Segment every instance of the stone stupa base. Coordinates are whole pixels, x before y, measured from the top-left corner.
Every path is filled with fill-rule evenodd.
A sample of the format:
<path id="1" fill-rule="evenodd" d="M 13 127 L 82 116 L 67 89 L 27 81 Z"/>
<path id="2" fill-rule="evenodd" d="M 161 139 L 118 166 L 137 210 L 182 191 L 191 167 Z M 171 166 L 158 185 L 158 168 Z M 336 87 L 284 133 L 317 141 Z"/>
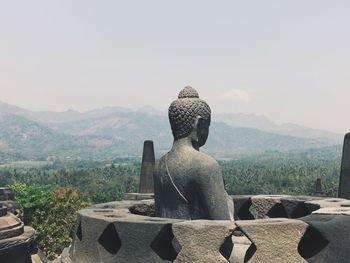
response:
<path id="1" fill-rule="evenodd" d="M 301 196 L 276 196 L 259 195 L 255 196 L 232 196 L 235 207 L 235 213 L 236 221 L 224 221 L 196 220 L 190 221 L 131 214 L 135 207 L 147 207 L 154 209 L 154 200 L 132 201 L 121 201 L 95 205 L 79 211 L 75 236 L 70 248 L 64 250 L 61 257 L 53 262 L 58 263 L 94 263 L 117 262 L 121 263 L 156 262 L 229 262 L 233 263 L 254 262 L 264 263 L 277 262 L 287 263 L 300 262 L 347 262 L 350 257 L 350 239 L 347 235 L 350 231 L 350 200 L 334 198 L 325 198 Z"/>

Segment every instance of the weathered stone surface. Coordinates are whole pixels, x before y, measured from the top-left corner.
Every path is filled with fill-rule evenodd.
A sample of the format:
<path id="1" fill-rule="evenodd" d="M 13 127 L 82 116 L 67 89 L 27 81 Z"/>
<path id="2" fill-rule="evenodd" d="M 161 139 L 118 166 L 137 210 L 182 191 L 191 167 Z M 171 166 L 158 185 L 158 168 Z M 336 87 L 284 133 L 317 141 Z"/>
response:
<path id="1" fill-rule="evenodd" d="M 305 204 L 311 212 L 317 210 L 321 208 L 330 207 L 334 207 L 349 206 L 350 204 L 350 200 L 339 198 L 327 198 L 323 199 L 310 201 L 306 201 Z"/>
<path id="2" fill-rule="evenodd" d="M 177 254 L 171 243 L 173 236 L 171 229 L 171 223 L 167 220 L 162 219 L 157 219 L 141 222 L 135 222 L 119 221 L 115 223 L 118 235 L 119 235 L 122 243 L 120 250 L 116 255 L 116 261 L 123 263 L 130 263 L 130 255 L 132 255 L 132 262 L 138 263 L 149 262 L 171 262 L 176 258 Z"/>
<path id="3" fill-rule="evenodd" d="M 32 245 L 35 240 L 36 236 L 36 232 L 33 228 L 28 226 L 24 226 L 23 231 L 24 232 L 20 235 L 5 239 L 0 239 L 0 249 L 3 248 L 5 248 L 17 243 L 27 243 L 31 245 Z"/>
<path id="4" fill-rule="evenodd" d="M 299 251 L 309 263 L 331 263 L 329 262 L 345 263 L 349 262 L 350 256 L 350 240 L 349 236 L 350 230 L 350 217 L 346 215 L 313 214 L 300 219 L 310 225 L 299 246 Z"/>
<path id="5" fill-rule="evenodd" d="M 14 215 L 10 213 L 7 214 L 7 215 L 0 217 L 0 240 L 5 239 L 11 238 L 12 237 L 21 235 L 24 231 L 24 225 L 20 219 Z"/>
<path id="6" fill-rule="evenodd" d="M 174 262 L 179 263 L 211 263 L 228 262 L 220 252 L 220 247 L 224 244 L 226 239 L 231 236 L 232 232 L 235 227 L 233 221 L 218 221 L 198 220 L 193 221 L 187 221 L 173 224 L 172 228 L 174 235 L 181 247 L 179 254 Z"/>
<path id="7" fill-rule="evenodd" d="M 273 195 L 257 195 L 251 197 L 251 201 L 252 203 L 251 208 L 250 210 L 252 214 L 254 214 L 255 218 L 261 219 L 266 218 L 287 217 L 287 214 L 281 202 L 282 197 L 287 197 L 289 196 Z"/>
<path id="8" fill-rule="evenodd" d="M 144 143 L 142 159 L 141 167 L 140 182 L 139 189 L 139 193 L 154 193 L 154 188 L 153 177 L 155 162 L 155 157 L 153 141 L 147 139 Z"/>
<path id="9" fill-rule="evenodd" d="M 282 263 L 307 262 L 298 254 L 298 244 L 306 230 L 308 225 L 302 221 L 293 219 L 284 219 L 279 219 L 252 220 L 244 221 L 236 221 L 237 225 L 250 240 L 256 248 L 256 252 L 251 255 L 249 262 L 254 263 L 254 262 L 263 263 L 277 262 Z"/>
<path id="10" fill-rule="evenodd" d="M 209 129 L 211 118 L 211 111 L 209 105 L 204 101 L 200 99 L 197 91 L 190 87 L 185 87 L 179 94 L 178 99 L 172 102 L 169 108 L 169 119 L 174 139 L 173 145 L 170 151 L 160 159 L 156 167 L 154 175 L 155 199 L 156 215 L 160 217 L 186 219 L 193 219 L 229 220 L 233 219 L 232 202 L 229 198 L 224 188 L 223 179 L 219 165 L 215 159 L 203 153 L 199 152 L 199 148 L 205 144 L 209 134 Z"/>
<path id="11" fill-rule="evenodd" d="M 44 254 L 40 249 L 37 249 L 37 250 L 36 254 L 31 255 L 31 257 L 32 263 L 46 263 L 48 262 L 45 255 Z"/>
<path id="12" fill-rule="evenodd" d="M 34 229 L 30 227 L 25 227 L 21 219 L 23 214 L 23 211 L 20 205 L 14 201 L 14 195 L 11 189 L 7 188 L 0 188 L 0 258 L 0 262 L 9 263 L 42 263 L 42 261 L 37 253 L 38 251 L 35 243 L 36 233 Z"/>
<path id="13" fill-rule="evenodd" d="M 69 254 L 69 248 L 65 248 L 62 253 L 61 259 L 61 263 L 72 263 L 74 262 L 70 259 Z"/>
<path id="14" fill-rule="evenodd" d="M 124 200 L 136 200 L 134 201 L 141 200 L 149 200 L 154 198 L 154 194 L 152 193 L 153 194 L 139 193 L 125 193 L 124 196 Z"/>
<path id="15" fill-rule="evenodd" d="M 128 200 L 116 201 L 105 203 L 97 204 L 90 207 L 90 209 L 116 209 L 121 210 L 119 209 L 124 209 L 128 211 L 131 206 L 139 204 L 154 205 L 154 200 L 150 199 L 151 200 Z"/>
<path id="16" fill-rule="evenodd" d="M 0 201 L 15 201 L 15 197 L 12 189 L 7 187 L 1 187 L 0 190 Z"/>
<path id="17" fill-rule="evenodd" d="M 284 208 L 288 218 L 297 218 L 305 216 L 310 214 L 311 212 L 305 202 L 309 201 L 320 200 L 320 198 L 319 197 L 301 196 L 290 196 L 286 197 L 281 197 L 281 202 Z"/>
<path id="18" fill-rule="evenodd" d="M 22 221 L 23 219 L 23 209 L 17 202 L 10 200 L 8 201 L 0 201 L 0 206 L 5 206 L 7 209 L 7 211 L 15 215 L 21 219 Z"/>
<path id="19" fill-rule="evenodd" d="M 101 217 L 98 213 L 95 217 L 93 214 L 93 210 L 86 211 L 85 209 L 78 212 L 78 219 L 76 233 L 72 245 L 70 249 L 70 253 L 72 261 L 76 263 L 90 263 L 94 262 L 96 263 L 103 262 L 99 251 L 98 244 L 98 240 L 99 238 L 110 223 L 113 223 L 114 218 L 110 217 L 103 218 L 102 215 L 108 213 L 112 214 L 113 210 L 111 209 L 100 209 Z"/>
<path id="20" fill-rule="evenodd" d="M 231 255 L 227 254 L 225 249 L 229 239 L 225 239 L 225 234 L 221 238 L 222 244 L 215 245 L 216 249 L 210 245 L 220 243 L 211 231 L 214 227 L 210 225 L 197 224 L 201 230 L 196 229 L 196 223 L 201 221 L 185 221 L 181 223 L 164 218 L 157 218 L 141 216 L 130 214 L 130 206 L 139 207 L 143 211 L 147 212 L 149 206 L 153 205 L 153 200 L 133 201 L 121 201 L 95 205 L 83 210 L 85 219 L 89 221 L 84 228 L 84 220 L 79 219 L 73 244 L 70 249 L 70 254 L 63 261 L 63 252 L 59 263 L 126 262 L 189 262 L 226 262 L 242 263 L 247 262 L 306 262 L 349 262 L 343 260 L 350 257 L 348 253 L 348 240 L 349 208 L 349 200 L 334 198 L 328 198 L 301 196 L 257 196 L 261 200 L 267 200 L 267 204 L 275 199 L 282 204 L 287 215 L 291 216 L 297 212 L 300 204 L 309 202 L 315 207 L 325 207 L 313 212 L 312 217 L 304 217 L 300 220 L 284 219 L 275 219 L 240 221 L 236 221 L 238 228 L 231 232 L 234 245 Z M 213 254 L 220 258 L 211 261 L 201 259 L 201 255 Z M 175 235 L 171 227 L 177 225 L 184 225 Z M 222 222 L 228 222 L 234 228 L 234 221 L 218 221 Z M 267 213 L 272 208 L 266 208 Z M 245 196 L 242 200 L 249 200 Z M 206 249 L 207 244 L 211 249 Z M 158 225 L 164 225 L 163 229 Z M 343 241 L 345 245 L 338 243 Z M 135 254 L 134 250 L 140 251 Z M 184 230 L 186 225 L 188 231 Z M 214 257 L 209 256 L 209 260 Z M 235 196 L 231 197 L 235 200 Z"/>
<path id="21" fill-rule="evenodd" d="M 350 207 L 327 207 L 316 210 L 311 214 L 320 214 L 337 215 L 346 215 L 350 216 Z M 350 218 L 349 219 L 350 221 Z"/>
<path id="22" fill-rule="evenodd" d="M 21 235 L 5 239 L 0 239 L 0 262 L 13 263 L 31 263 L 31 254 L 34 254 L 36 249 L 34 242 L 35 242 L 36 234 L 35 230 L 30 227 L 24 227 L 24 231 Z"/>
<path id="23" fill-rule="evenodd" d="M 138 204 L 131 206 L 129 209 L 129 211 L 133 214 L 141 215 L 145 216 L 149 216 L 154 217 L 155 215 L 155 209 L 154 204 L 149 205 L 147 204 Z"/>
<path id="24" fill-rule="evenodd" d="M 0 249 L 0 262 L 13 263 L 32 263 L 30 253 L 28 253 L 28 249 L 27 244 L 23 243 L 18 243 L 10 247 L 2 249 Z"/>
<path id="25" fill-rule="evenodd" d="M 350 199 L 350 133 L 349 133 L 345 135 L 344 140 L 342 157 L 341 172 L 340 176 L 339 187 L 338 196 L 341 198 Z"/>
<path id="26" fill-rule="evenodd" d="M 174 220 L 151 217 L 147 217 L 130 214 L 128 209 L 101 209 L 95 208 L 93 209 L 84 209 L 78 212 L 78 222 L 76 230 L 76 234 L 73 244 L 70 249 L 70 259 L 75 263 L 80 263 L 129 262 L 170 262 L 175 259 L 177 254 L 172 245 L 173 236 L 170 225 L 174 222 L 179 222 L 179 220 Z"/>

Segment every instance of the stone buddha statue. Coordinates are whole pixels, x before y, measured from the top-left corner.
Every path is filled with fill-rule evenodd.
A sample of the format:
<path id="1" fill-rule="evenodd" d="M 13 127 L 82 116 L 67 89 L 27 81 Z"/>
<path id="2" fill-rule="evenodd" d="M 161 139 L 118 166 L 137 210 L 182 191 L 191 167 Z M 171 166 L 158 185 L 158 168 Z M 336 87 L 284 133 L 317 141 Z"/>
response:
<path id="1" fill-rule="evenodd" d="M 174 140 L 171 150 L 161 158 L 156 167 L 154 175 L 155 201 L 156 216 L 161 217 L 196 220 L 194 219 L 229 220 L 233 219 L 233 204 L 225 190 L 222 174 L 219 166 L 216 160 L 206 154 L 199 152 L 199 148 L 205 144 L 209 133 L 209 129 L 211 118 L 211 110 L 208 104 L 199 98 L 197 91 L 190 87 L 186 87 L 180 91 L 177 101 L 173 101 L 169 108 L 169 118 Z"/>

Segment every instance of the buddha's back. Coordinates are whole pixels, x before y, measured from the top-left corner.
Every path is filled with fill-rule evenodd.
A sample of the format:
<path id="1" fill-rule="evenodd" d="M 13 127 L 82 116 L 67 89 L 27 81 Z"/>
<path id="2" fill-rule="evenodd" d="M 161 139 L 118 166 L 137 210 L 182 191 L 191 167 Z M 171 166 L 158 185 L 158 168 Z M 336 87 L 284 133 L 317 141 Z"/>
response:
<path id="1" fill-rule="evenodd" d="M 232 201 L 228 203 L 228 196 L 225 190 L 221 171 L 217 162 L 211 157 L 203 153 L 199 152 L 199 147 L 204 145 L 208 137 L 210 122 L 210 109 L 207 103 L 199 99 L 198 93 L 190 87 L 185 87 L 180 93 L 178 99 L 173 102 L 169 108 L 169 118 L 174 138 L 174 142 L 171 151 L 161 158 L 157 164 L 154 177 L 156 216 L 169 218 L 190 219 L 201 219 L 228 220 L 232 219 L 233 208 Z"/>
<path id="2" fill-rule="evenodd" d="M 199 159 L 196 152 L 190 149 L 191 153 L 182 154 L 182 152 L 171 152 L 161 158 L 155 170 L 154 182 L 155 191 L 156 215 L 160 217 L 177 218 L 193 220 L 198 219 L 209 219 L 208 213 L 202 201 L 203 199 L 202 194 L 199 187 L 201 175 L 199 169 L 197 169 L 198 163 L 195 162 Z"/>

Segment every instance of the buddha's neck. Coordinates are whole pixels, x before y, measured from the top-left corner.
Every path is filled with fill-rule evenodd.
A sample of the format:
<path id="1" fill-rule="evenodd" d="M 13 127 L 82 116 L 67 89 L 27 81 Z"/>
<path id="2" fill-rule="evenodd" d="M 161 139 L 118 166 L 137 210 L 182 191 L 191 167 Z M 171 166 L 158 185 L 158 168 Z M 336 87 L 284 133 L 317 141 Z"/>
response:
<path id="1" fill-rule="evenodd" d="M 199 149 L 198 145 L 194 144 L 191 139 L 190 136 L 187 137 L 175 140 L 172 147 L 172 150 L 179 150 L 185 148 L 191 148 L 196 150 L 199 151 Z"/>

